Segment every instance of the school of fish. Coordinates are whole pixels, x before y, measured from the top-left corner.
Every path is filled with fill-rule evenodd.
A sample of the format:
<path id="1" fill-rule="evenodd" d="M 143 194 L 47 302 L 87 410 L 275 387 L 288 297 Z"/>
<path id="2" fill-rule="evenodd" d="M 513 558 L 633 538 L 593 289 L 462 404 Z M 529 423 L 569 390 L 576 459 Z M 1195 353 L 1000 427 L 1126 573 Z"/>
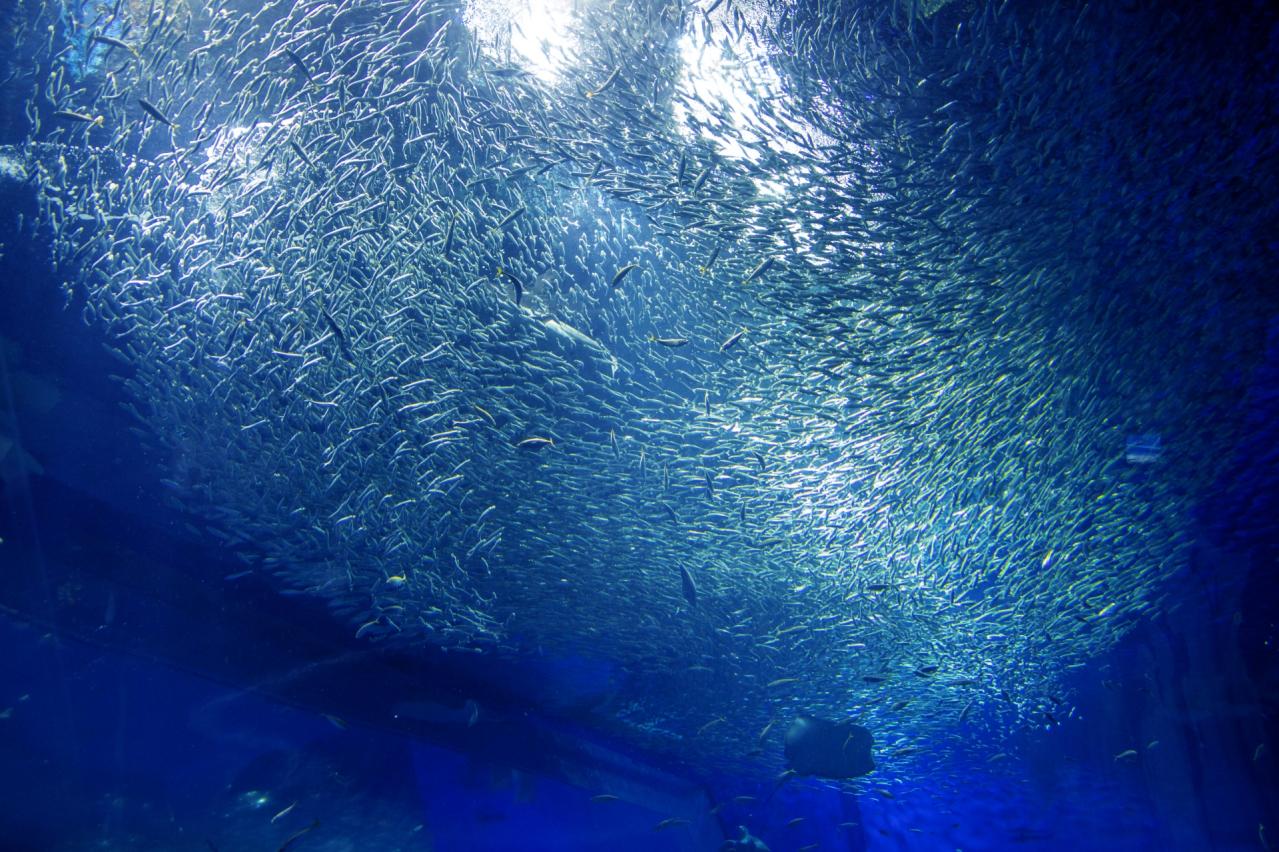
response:
<path id="1" fill-rule="evenodd" d="M 505 656 L 572 655 L 612 662 L 619 674 L 597 712 L 618 734 L 688 760 L 727 766 L 778 766 L 787 721 L 802 713 L 855 720 L 875 733 L 878 783 L 1017 726 L 1061 724 L 1072 713 L 1066 679 L 1163 606 L 1187 560 L 1192 509 L 1212 491 L 1235 435 L 1234 411 L 1273 296 L 1266 288 L 1276 135 L 1245 64 L 1183 50 L 1154 4 L 1105 4 L 581 0 L 554 10 L 560 47 L 550 72 L 522 60 L 520 6 L 446 0 L 107 0 L 103 3 L 20 0 L 4 34 L 6 90 L 22 92 L 21 133 L 4 137 L 5 179 L 32 187 L 40 216 L 23 226 L 48 243 L 69 301 L 114 354 L 142 438 L 158 450 L 171 498 L 282 590 L 324 598 L 361 641 Z M 1125 457 L 1128 439 L 1158 434 L 1144 456 Z"/>

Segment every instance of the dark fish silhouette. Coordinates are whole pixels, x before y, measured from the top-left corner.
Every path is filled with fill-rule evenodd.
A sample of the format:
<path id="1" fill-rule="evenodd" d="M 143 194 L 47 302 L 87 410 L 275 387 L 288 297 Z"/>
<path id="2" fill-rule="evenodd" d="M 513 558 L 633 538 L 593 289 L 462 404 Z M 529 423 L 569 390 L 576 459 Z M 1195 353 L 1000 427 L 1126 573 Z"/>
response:
<path id="1" fill-rule="evenodd" d="M 789 767 L 799 774 L 835 779 L 859 777 L 873 771 L 876 767 L 871 754 L 873 739 L 870 730 L 851 723 L 837 723 L 801 714 L 790 726 L 785 737 L 785 756 Z"/>
<path id="2" fill-rule="evenodd" d="M 685 598 L 691 607 L 696 607 L 698 594 L 696 585 L 690 573 L 685 566 L 680 566 L 683 592 Z"/>

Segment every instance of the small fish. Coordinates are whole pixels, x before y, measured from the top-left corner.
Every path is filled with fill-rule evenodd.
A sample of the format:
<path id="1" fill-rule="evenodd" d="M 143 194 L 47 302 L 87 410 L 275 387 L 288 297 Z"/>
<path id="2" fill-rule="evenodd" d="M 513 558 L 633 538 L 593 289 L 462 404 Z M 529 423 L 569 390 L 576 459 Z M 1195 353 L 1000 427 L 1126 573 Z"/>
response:
<path id="1" fill-rule="evenodd" d="M 660 338 L 655 336 L 651 336 L 649 341 L 672 348 L 685 346 L 690 342 L 689 338 L 681 337 Z"/>
<path id="2" fill-rule="evenodd" d="M 154 119 L 171 128 L 176 129 L 176 125 L 156 107 L 144 98 L 139 97 L 137 100 L 142 109 Z"/>
<path id="3" fill-rule="evenodd" d="M 688 819 L 671 817 L 663 820 L 654 827 L 654 831 L 662 831 L 666 829 L 678 826 L 691 824 Z"/>
<path id="4" fill-rule="evenodd" d="M 1116 754 L 1113 761 L 1117 762 L 1126 759 L 1130 759 L 1138 756 L 1138 751 L 1134 749 L 1129 749 Z"/>
<path id="5" fill-rule="evenodd" d="M 602 84 L 598 88 L 586 92 L 585 95 L 588 98 L 592 98 L 602 93 L 611 87 L 617 79 L 622 69 L 620 65 L 613 70 Z"/>
<path id="6" fill-rule="evenodd" d="M 796 677 L 782 677 L 774 680 L 765 685 L 769 688 L 780 686 L 792 683 L 796 683 L 800 681 L 800 678 Z"/>
<path id="7" fill-rule="evenodd" d="M 708 259 L 703 265 L 699 267 L 699 271 L 704 275 L 709 273 L 713 267 L 721 251 L 722 245 L 716 245 Z"/>
<path id="8" fill-rule="evenodd" d="M 718 717 L 705 724 L 698 729 L 697 734 L 699 736 L 712 727 L 718 724 L 724 723 L 727 720 L 723 717 Z"/>
<path id="9" fill-rule="evenodd" d="M 786 823 L 786 827 L 789 828 L 795 827 L 799 825 L 805 821 L 805 817 L 801 816 L 800 817 L 796 817 L 790 820 Z"/>
<path id="10" fill-rule="evenodd" d="M 110 36 L 96 32 L 90 36 L 90 42 L 104 44 L 124 50 L 131 54 L 135 59 L 139 59 L 139 53 L 134 47 L 121 40 Z"/>
<path id="11" fill-rule="evenodd" d="M 512 284 L 514 292 L 515 302 L 517 306 L 521 306 L 525 288 L 522 280 L 501 266 L 499 266 L 496 271 L 497 275 L 508 279 Z"/>
<path id="12" fill-rule="evenodd" d="M 533 450 L 539 450 L 548 446 L 554 446 L 554 440 L 548 437 L 532 436 L 523 439 L 516 443 L 517 448 Z"/>
<path id="13" fill-rule="evenodd" d="M 289 144 L 302 160 L 310 167 L 314 169 L 316 166 L 315 162 L 309 157 L 301 146 L 294 140 L 290 139 Z"/>
<path id="14" fill-rule="evenodd" d="M 58 110 L 53 113 L 56 117 L 71 121 L 86 123 L 99 126 L 103 125 L 104 119 L 102 116 L 93 116 L 80 112 L 69 110 Z"/>
<path id="15" fill-rule="evenodd" d="M 692 193 L 697 193 L 704 185 L 712 172 L 713 166 L 709 166 L 702 171 L 696 179 L 692 188 Z M 706 269 L 709 270 L 711 264 L 713 264 L 713 257 L 711 262 L 707 264 Z M 718 256 L 718 247 L 714 253 Z"/>
<path id="16" fill-rule="evenodd" d="M 609 286 L 613 289 L 617 289 L 629 273 L 639 268 L 639 264 L 635 263 L 631 263 L 619 268 L 612 278 Z"/>
<path id="17" fill-rule="evenodd" d="M 774 257 L 769 257 L 760 261 L 752 270 L 744 280 L 742 284 L 749 284 L 764 274 L 774 264 Z"/>
<path id="18" fill-rule="evenodd" d="M 298 802 L 294 800 L 294 802 L 277 813 L 271 818 L 270 823 L 273 824 L 291 812 L 297 806 Z"/>
<path id="19" fill-rule="evenodd" d="M 321 714 L 329 723 L 340 730 L 347 730 L 349 726 L 345 720 L 337 716 L 329 714 Z"/>
<path id="20" fill-rule="evenodd" d="M 620 800 L 618 796 L 610 794 L 599 794 L 591 797 L 591 802 L 601 803 L 612 802 Z"/>
<path id="21" fill-rule="evenodd" d="M 686 567 L 681 565 L 680 568 L 683 594 L 690 607 L 697 607 L 698 591 L 696 585 L 692 576 Z"/>
<path id="22" fill-rule="evenodd" d="M 284 52 L 306 79 L 308 83 L 314 86 L 315 82 L 311 73 L 306 65 L 298 55 L 291 49 L 285 47 Z"/>
<path id="23" fill-rule="evenodd" d="M 527 210 L 526 206 L 522 205 L 507 214 L 495 227 L 495 231 L 503 229 L 508 225 L 524 214 Z"/>
<path id="24" fill-rule="evenodd" d="M 731 335 L 720 344 L 719 351 L 722 352 L 726 352 L 740 341 L 746 332 L 745 327 Z"/>
<path id="25" fill-rule="evenodd" d="M 300 839 L 307 834 L 319 827 L 320 823 L 317 818 L 308 826 L 296 832 L 292 835 L 278 848 L 277 852 L 285 852 Z"/>
<path id="26" fill-rule="evenodd" d="M 328 310 L 322 307 L 321 312 L 337 342 L 340 350 L 345 358 L 349 362 L 356 363 L 349 348 L 346 337 L 333 317 Z"/>
<path id="27" fill-rule="evenodd" d="M 450 219 L 448 227 L 444 238 L 443 253 L 445 257 L 449 257 L 452 249 L 454 239 L 456 220 L 456 214 L 453 214 Z"/>

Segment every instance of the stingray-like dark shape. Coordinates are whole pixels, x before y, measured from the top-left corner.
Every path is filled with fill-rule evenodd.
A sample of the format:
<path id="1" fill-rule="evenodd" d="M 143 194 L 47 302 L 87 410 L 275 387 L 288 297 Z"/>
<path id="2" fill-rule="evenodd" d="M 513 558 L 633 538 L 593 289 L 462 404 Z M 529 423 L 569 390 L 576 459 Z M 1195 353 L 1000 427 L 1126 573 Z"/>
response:
<path id="1" fill-rule="evenodd" d="M 789 767 L 800 774 L 836 779 L 857 777 L 868 773 L 875 768 L 871 753 L 873 738 L 870 731 L 856 724 L 832 722 L 804 715 L 798 717 L 788 729 L 785 740 L 785 754 Z"/>

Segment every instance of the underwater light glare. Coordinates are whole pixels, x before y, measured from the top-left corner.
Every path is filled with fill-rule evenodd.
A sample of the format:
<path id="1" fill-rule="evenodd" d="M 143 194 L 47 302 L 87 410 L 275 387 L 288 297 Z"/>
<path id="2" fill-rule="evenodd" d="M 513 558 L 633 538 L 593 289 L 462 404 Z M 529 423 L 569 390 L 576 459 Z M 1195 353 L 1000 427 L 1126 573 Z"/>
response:
<path id="1" fill-rule="evenodd" d="M 736 130 L 748 134 L 750 126 L 759 126 L 751 120 L 758 117 L 755 99 L 751 96 L 749 83 L 750 75 L 744 65 L 730 63 L 723 48 L 719 45 L 702 41 L 701 36 L 688 31 L 679 39 L 679 50 L 683 64 L 680 83 L 681 90 L 697 96 L 676 102 L 675 111 L 681 125 L 689 130 L 690 119 L 695 119 L 705 124 L 714 124 L 714 118 L 703 102 L 716 101 L 723 104 Z M 713 140 L 723 155 L 737 159 L 747 158 L 749 152 L 730 135 L 725 134 Z"/>
<path id="2" fill-rule="evenodd" d="M 7 181 L 18 182 L 25 181 L 27 177 L 25 168 L 20 160 L 8 150 L 0 150 L 0 185 Z"/>
<path id="3" fill-rule="evenodd" d="M 557 82 L 577 42 L 571 33 L 575 5 L 573 0 L 472 0 L 467 7 L 464 19 L 491 57 L 503 62 L 518 62 L 534 75 L 548 83 Z"/>
<path id="4" fill-rule="evenodd" d="M 800 149 L 784 135 L 769 132 L 769 124 L 764 121 L 761 106 L 765 101 L 786 97 L 781 78 L 764 51 L 756 41 L 736 35 L 727 3 L 703 20 L 694 18 L 679 39 L 678 45 L 682 66 L 678 88 L 685 96 L 675 102 L 676 117 L 691 135 L 690 119 L 701 122 L 703 134 L 710 136 L 725 157 L 758 160 L 750 145 L 763 141 L 764 136 L 775 150 L 799 153 Z M 739 9 L 753 27 L 763 27 L 773 24 L 774 13 L 763 7 L 746 4 Z M 731 122 L 731 132 L 711 135 L 706 126 L 714 127 L 724 116 Z M 813 133 L 816 129 L 806 126 L 790 126 L 788 132 Z M 719 118 L 712 113 L 713 106 L 719 106 Z"/>
<path id="5" fill-rule="evenodd" d="M 763 151 L 803 156 L 806 150 L 796 141 L 802 139 L 829 142 L 824 133 L 796 116 L 784 117 L 788 110 L 765 110 L 765 102 L 788 98 L 781 76 L 765 54 L 751 39 L 734 37 L 724 21 L 712 26 L 691 25 L 677 41 L 682 65 L 673 112 L 677 125 L 689 140 L 698 132 L 725 157 L 760 164 Z M 799 176 L 782 167 L 773 167 L 769 179 L 755 178 L 756 188 L 762 197 L 782 200 Z"/>

